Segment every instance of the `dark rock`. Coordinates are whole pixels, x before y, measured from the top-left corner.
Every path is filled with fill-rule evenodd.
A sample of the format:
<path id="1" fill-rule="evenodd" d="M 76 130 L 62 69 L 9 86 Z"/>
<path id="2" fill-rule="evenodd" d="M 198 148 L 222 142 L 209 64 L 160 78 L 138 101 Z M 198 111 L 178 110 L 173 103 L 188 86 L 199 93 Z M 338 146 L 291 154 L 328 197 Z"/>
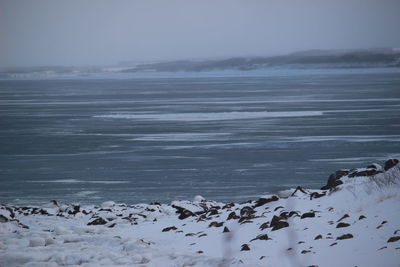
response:
<path id="1" fill-rule="evenodd" d="M 44 215 L 50 216 L 50 215 L 47 211 L 43 209 L 39 209 L 38 212 L 39 214 Z"/>
<path id="2" fill-rule="evenodd" d="M 108 226 L 108 228 L 112 228 L 115 227 L 116 223 L 112 223 L 112 224 Z"/>
<path id="3" fill-rule="evenodd" d="M 107 223 L 108 222 L 104 219 L 100 217 L 96 219 L 91 222 L 90 222 L 86 225 L 103 225 Z"/>
<path id="4" fill-rule="evenodd" d="M 318 235 L 313 239 L 316 240 L 322 239 L 322 235 Z"/>
<path id="5" fill-rule="evenodd" d="M 240 216 L 243 217 L 251 217 L 255 212 L 253 208 L 249 206 L 247 206 L 243 207 L 240 211 Z"/>
<path id="6" fill-rule="evenodd" d="M 10 220 L 6 217 L 0 214 L 0 223 L 4 223 L 9 221 Z"/>
<path id="7" fill-rule="evenodd" d="M 80 210 L 80 206 L 78 205 L 72 205 L 72 207 L 69 207 L 67 211 L 68 211 L 68 214 L 72 215 L 76 215 Z"/>
<path id="8" fill-rule="evenodd" d="M 276 225 L 276 223 L 278 223 L 282 218 L 278 216 L 274 215 L 271 221 L 270 226 L 272 227 Z"/>
<path id="9" fill-rule="evenodd" d="M 150 203 L 150 205 L 154 205 L 161 206 L 161 203 L 157 202 L 152 202 L 154 203 Z"/>
<path id="10" fill-rule="evenodd" d="M 240 217 L 237 215 L 236 214 L 233 210 L 229 215 L 228 214 L 227 220 L 235 219 L 239 219 Z"/>
<path id="11" fill-rule="evenodd" d="M 224 222 L 219 222 L 213 221 L 215 222 L 211 222 L 208 227 L 219 227 L 223 226 Z"/>
<path id="12" fill-rule="evenodd" d="M 208 236 L 206 235 L 208 234 L 204 233 L 198 236 L 199 238 L 204 236 Z"/>
<path id="13" fill-rule="evenodd" d="M 262 226 L 258 227 L 262 230 L 263 230 L 269 227 L 269 222 L 266 222 L 260 225 Z"/>
<path id="14" fill-rule="evenodd" d="M 281 229 L 289 226 L 288 222 L 282 221 L 278 221 L 273 227 L 271 231 L 273 231 Z"/>
<path id="15" fill-rule="evenodd" d="M 277 201 L 280 199 L 278 197 L 274 195 L 275 196 L 273 196 L 269 198 L 259 198 L 256 202 L 254 207 L 258 207 L 266 204 L 270 202 Z"/>
<path id="16" fill-rule="evenodd" d="M 399 163 L 399 159 L 390 159 L 386 161 L 384 166 L 384 170 L 386 171 L 397 165 Z"/>
<path id="17" fill-rule="evenodd" d="M 281 217 L 281 218 L 286 220 L 287 219 L 289 218 L 288 213 L 289 212 L 284 212 L 280 213 L 279 217 Z"/>
<path id="18" fill-rule="evenodd" d="M 379 248 L 378 251 L 381 250 L 386 249 L 388 247 L 386 246 Z"/>
<path id="19" fill-rule="evenodd" d="M 10 215 L 11 218 L 15 218 L 15 214 L 13 210 L 14 209 L 12 209 L 9 207 L 5 207 L 5 209 L 9 211 Z"/>
<path id="20" fill-rule="evenodd" d="M 294 196 L 297 191 L 299 191 L 305 194 L 309 194 L 308 193 L 303 187 L 299 186 L 297 186 L 295 190 L 291 195 L 292 196 Z"/>
<path id="21" fill-rule="evenodd" d="M 347 170 L 341 169 L 343 170 L 339 170 L 330 175 L 328 179 L 327 184 L 328 189 L 334 187 L 338 185 L 337 182 L 340 178 L 348 174 L 349 172 L 349 170 Z M 321 189 L 324 190 L 326 189 Z"/>
<path id="22" fill-rule="evenodd" d="M 171 206 L 176 209 L 176 213 L 179 214 L 178 218 L 182 220 L 192 216 L 196 216 L 197 215 L 192 212 L 184 208 L 174 205 Z"/>
<path id="23" fill-rule="evenodd" d="M 359 215 L 359 220 L 365 219 L 367 217 L 363 215 L 361 215 L 360 217 Z"/>
<path id="24" fill-rule="evenodd" d="M 306 213 L 305 213 L 301 215 L 301 219 L 307 218 L 311 218 L 315 217 L 315 213 L 313 212 L 308 212 Z"/>
<path id="25" fill-rule="evenodd" d="M 337 222 L 339 222 L 344 219 L 349 217 L 351 217 L 347 214 L 343 215 Z"/>
<path id="26" fill-rule="evenodd" d="M 368 169 L 363 169 L 361 170 L 357 169 L 353 171 L 349 174 L 348 175 L 349 178 L 365 176 L 372 176 L 383 172 L 380 170 L 378 170 L 374 168 L 373 169 L 367 168 Z"/>
<path id="27" fill-rule="evenodd" d="M 288 217 L 291 217 L 295 215 L 299 216 L 298 212 L 296 211 L 290 211 L 288 215 Z"/>
<path id="28" fill-rule="evenodd" d="M 395 242 L 399 240 L 400 240 L 400 236 L 392 236 L 394 237 L 390 237 L 387 242 L 389 243 L 390 242 Z"/>
<path id="29" fill-rule="evenodd" d="M 172 230 L 176 230 L 178 229 L 174 226 L 170 226 L 172 227 L 167 227 L 163 229 L 162 228 L 162 232 L 167 232 Z"/>
<path id="30" fill-rule="evenodd" d="M 230 204 L 225 204 L 222 208 L 222 209 L 226 209 L 234 207 L 236 205 L 233 203 L 228 203 Z"/>
<path id="31" fill-rule="evenodd" d="M 89 211 L 89 212 L 85 210 L 82 210 L 82 212 L 84 215 L 88 215 L 89 214 L 93 212 L 91 211 Z"/>
<path id="32" fill-rule="evenodd" d="M 336 228 L 342 228 L 350 226 L 350 224 L 342 222 L 341 222 L 337 224 Z"/>
<path id="33" fill-rule="evenodd" d="M 105 209 L 102 208 L 98 210 L 101 211 L 112 212 L 112 209 L 108 208 L 103 208 Z M 70 214 L 72 214 L 71 212 Z"/>
<path id="34" fill-rule="evenodd" d="M 330 246 L 334 246 L 337 245 L 337 242 L 335 242 L 330 245 Z"/>
<path id="35" fill-rule="evenodd" d="M 310 200 L 312 200 L 314 198 L 318 198 L 322 197 L 326 195 L 326 193 L 322 193 L 314 192 L 310 194 Z"/>
<path id="36" fill-rule="evenodd" d="M 335 187 L 344 183 L 343 182 L 342 180 L 337 180 L 333 183 L 333 187 Z"/>
<path id="37" fill-rule="evenodd" d="M 191 236 L 195 236 L 195 233 L 189 233 L 185 234 L 186 237 Z"/>
<path id="38" fill-rule="evenodd" d="M 249 251 L 250 249 L 251 248 L 247 245 L 249 244 L 243 244 L 241 247 L 241 251 Z"/>
<path id="39" fill-rule="evenodd" d="M 381 170 L 382 168 L 379 164 L 373 163 L 375 164 L 371 164 L 366 167 L 366 168 L 371 169 Z"/>
<path id="40" fill-rule="evenodd" d="M 278 211 L 276 210 L 284 208 L 283 206 L 279 206 L 275 208 L 274 211 Z"/>
<path id="41" fill-rule="evenodd" d="M 208 215 L 215 215 L 219 214 L 218 210 L 214 208 L 212 210 L 211 208 L 208 212 Z"/>
<path id="42" fill-rule="evenodd" d="M 199 254 L 205 253 L 204 252 L 200 250 L 196 252 L 198 253 Z"/>
<path id="43" fill-rule="evenodd" d="M 230 232 L 229 228 L 225 226 L 223 230 L 223 234 L 224 233 Z"/>
<path id="44" fill-rule="evenodd" d="M 303 250 L 302 249 L 301 254 L 305 254 L 310 253 L 312 252 L 309 250 Z"/>
<path id="45" fill-rule="evenodd" d="M 261 234 L 251 240 L 249 241 L 251 242 L 257 240 L 269 240 L 269 238 L 267 234 Z"/>
<path id="46" fill-rule="evenodd" d="M 336 240 L 341 240 L 353 238 L 353 235 L 351 234 L 345 234 L 341 236 L 336 238 Z"/>

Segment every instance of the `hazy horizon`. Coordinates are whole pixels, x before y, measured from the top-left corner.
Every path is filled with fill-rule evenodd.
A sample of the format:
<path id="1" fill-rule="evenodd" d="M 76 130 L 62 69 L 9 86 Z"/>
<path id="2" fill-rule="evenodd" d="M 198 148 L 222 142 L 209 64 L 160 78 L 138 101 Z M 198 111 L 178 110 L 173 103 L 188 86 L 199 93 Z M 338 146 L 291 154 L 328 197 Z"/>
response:
<path id="1" fill-rule="evenodd" d="M 114 65 L 124 61 L 138 62 L 227 58 L 231 57 L 283 55 L 298 51 L 318 49 L 324 50 L 390 48 L 400 47 L 400 37 L 398 33 L 400 1 L 392 0 L 319 1 L 315 0 L 291 1 L 225 1 L 206 1 L 176 0 L 170 1 L 150 0 L 145 2 L 137 1 L 62 1 L 40 0 L 36 1 L 4 0 L 0 2 L 0 67 L 61 66 L 87 66 Z"/>

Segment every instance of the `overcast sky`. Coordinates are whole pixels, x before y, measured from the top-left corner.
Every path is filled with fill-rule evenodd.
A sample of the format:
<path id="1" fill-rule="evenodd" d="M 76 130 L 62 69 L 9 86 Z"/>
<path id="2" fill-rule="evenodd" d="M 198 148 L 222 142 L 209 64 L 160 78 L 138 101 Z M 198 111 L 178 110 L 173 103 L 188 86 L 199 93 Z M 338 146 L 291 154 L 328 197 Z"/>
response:
<path id="1" fill-rule="evenodd" d="M 22 1 L 18 0 L 0 0 L 0 66 L 63 65 L 88 65 L 113 64 L 122 61 L 137 61 L 209 58 L 236 56 L 272 55 L 317 48 L 322 49 L 370 48 L 377 47 L 400 47 L 400 0 L 226 0 L 144 0 L 140 1 L 132 0 L 68 0 L 64 1 L 48 0 Z"/>

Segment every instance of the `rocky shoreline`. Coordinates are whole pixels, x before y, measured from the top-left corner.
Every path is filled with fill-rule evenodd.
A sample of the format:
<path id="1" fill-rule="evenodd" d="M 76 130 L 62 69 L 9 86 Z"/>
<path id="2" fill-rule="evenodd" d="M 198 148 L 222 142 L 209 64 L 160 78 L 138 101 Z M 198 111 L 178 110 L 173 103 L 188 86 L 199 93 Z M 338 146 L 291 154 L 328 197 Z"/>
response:
<path id="1" fill-rule="evenodd" d="M 101 265 L 108 266 L 120 265 L 125 266 L 399 266 L 400 258 L 400 167 L 399 159 L 388 159 L 382 168 L 378 163 L 351 170 L 340 170 L 330 175 L 325 186 L 318 190 L 311 190 L 300 187 L 261 197 L 257 200 L 240 203 L 222 203 L 203 199 L 199 195 L 192 201 L 173 201 L 170 205 L 158 203 L 129 205 L 107 201 L 98 206 L 60 203 L 54 200 L 48 204 L 38 207 L 0 205 L 0 266 L 58 266 L 62 265 L 97 266 Z"/>

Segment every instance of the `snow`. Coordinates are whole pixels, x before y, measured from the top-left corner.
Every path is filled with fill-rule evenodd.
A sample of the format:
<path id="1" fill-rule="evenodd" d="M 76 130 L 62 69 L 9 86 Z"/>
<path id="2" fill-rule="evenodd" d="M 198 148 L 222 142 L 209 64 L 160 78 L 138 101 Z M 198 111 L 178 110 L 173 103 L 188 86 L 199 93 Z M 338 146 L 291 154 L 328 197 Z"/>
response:
<path id="1" fill-rule="evenodd" d="M 0 266 L 57 266 L 64 265 L 99 266 L 305 266 L 400 266 L 400 241 L 388 242 L 389 238 L 400 235 L 400 163 L 387 171 L 366 177 L 342 177 L 343 184 L 329 191 L 315 190 L 300 190 L 290 189 L 280 192 L 277 197 L 263 196 L 259 200 L 228 204 L 207 200 L 197 195 L 193 201 L 174 201 L 170 204 L 147 204 L 129 205 L 107 201 L 98 206 L 81 206 L 55 202 L 39 207 L 21 207 L 0 205 L 1 222 L 0 227 Z M 287 222 L 290 226 L 275 230 L 272 226 L 274 216 L 278 216 L 280 222 Z M 250 250 L 241 250 L 245 243 Z M 233 211 L 237 217 L 230 218 Z M 345 227 L 337 227 L 341 222 Z M 340 239 L 347 236 L 352 238 Z"/>

